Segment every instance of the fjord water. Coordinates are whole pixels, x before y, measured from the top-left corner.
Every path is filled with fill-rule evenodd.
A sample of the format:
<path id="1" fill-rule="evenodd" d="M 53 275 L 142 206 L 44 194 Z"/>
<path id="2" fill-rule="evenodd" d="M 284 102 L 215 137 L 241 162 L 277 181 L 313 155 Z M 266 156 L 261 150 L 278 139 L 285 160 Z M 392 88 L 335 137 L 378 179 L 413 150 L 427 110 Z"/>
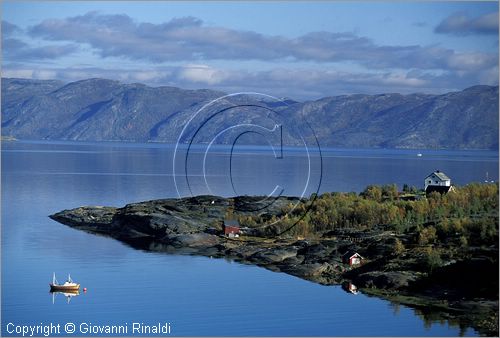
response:
<path id="1" fill-rule="evenodd" d="M 415 310 L 362 294 L 354 295 L 346 293 L 339 286 L 324 286 L 253 266 L 239 264 L 222 259 L 153 253 L 136 250 L 115 240 L 75 230 L 51 220 L 47 216 L 58 211 L 83 205 L 103 205 L 122 206 L 127 203 L 159 198 L 178 197 L 172 174 L 173 146 L 157 144 L 73 143 L 67 142 L 8 142 L 2 144 L 2 276 L 1 285 L 2 335 L 9 335 L 7 324 L 21 325 L 60 324 L 63 336 L 65 323 L 75 323 L 78 332 L 80 323 L 96 325 L 128 325 L 130 336 L 132 322 L 150 325 L 170 323 L 171 335 L 254 335 L 403 336 L 432 336 L 477 335 L 471 328 L 452 326 L 447 321 L 433 322 Z M 489 180 L 498 181 L 498 153 L 489 151 L 357 150 L 323 149 L 322 158 L 323 172 L 320 191 L 359 191 L 369 184 L 396 183 L 401 188 L 404 183 L 421 187 L 424 176 L 436 169 L 440 169 L 450 176 L 456 185 L 484 181 L 487 173 Z M 233 164 L 234 187 L 241 194 L 267 194 L 276 185 L 285 186 L 285 195 L 301 195 L 307 164 L 302 153 L 285 152 L 286 164 L 278 164 L 270 151 L 249 148 L 241 150 Z M 206 178 L 216 193 L 229 196 L 233 190 L 227 183 L 227 149 L 222 147 L 210 158 Z M 53 304 L 48 284 L 51 280 L 52 272 L 56 272 L 60 282 L 67 273 L 89 290 L 67 301 L 63 295 L 57 295 Z M 198 175 L 194 174 L 190 185 L 195 192 L 202 184 Z M 318 167 L 312 169 L 313 176 L 318 174 Z"/>

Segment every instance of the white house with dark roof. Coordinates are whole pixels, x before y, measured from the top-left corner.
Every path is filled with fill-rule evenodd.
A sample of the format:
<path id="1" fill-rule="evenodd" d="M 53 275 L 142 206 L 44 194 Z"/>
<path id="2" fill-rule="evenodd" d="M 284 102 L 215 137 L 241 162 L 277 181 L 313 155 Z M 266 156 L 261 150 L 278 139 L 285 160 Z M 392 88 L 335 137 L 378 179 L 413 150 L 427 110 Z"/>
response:
<path id="1" fill-rule="evenodd" d="M 451 179 L 444 173 L 438 170 L 436 170 L 430 174 L 425 178 L 424 185 L 424 189 L 426 193 L 431 193 L 429 192 L 436 191 L 442 193 L 448 192 L 451 188 Z"/>

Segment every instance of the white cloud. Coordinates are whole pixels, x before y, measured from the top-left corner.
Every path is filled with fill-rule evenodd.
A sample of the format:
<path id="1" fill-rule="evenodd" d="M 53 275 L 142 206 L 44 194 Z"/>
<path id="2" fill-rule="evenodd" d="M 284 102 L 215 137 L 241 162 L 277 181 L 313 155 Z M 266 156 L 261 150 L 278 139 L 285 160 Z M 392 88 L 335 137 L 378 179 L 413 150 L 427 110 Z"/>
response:
<path id="1" fill-rule="evenodd" d="M 227 78 L 227 73 L 223 71 L 210 67 L 206 65 L 187 65 L 183 66 L 179 72 L 179 79 L 186 80 L 191 82 L 200 83 L 211 85 L 219 84 Z"/>
<path id="2" fill-rule="evenodd" d="M 294 38 L 262 34 L 223 27 L 205 25 L 202 20 L 192 17 L 175 19 L 159 24 L 136 22 L 126 15 L 105 15 L 94 12 L 90 12 L 84 15 L 63 19 L 46 20 L 31 28 L 30 32 L 33 37 L 54 41 L 78 43 L 90 46 L 94 52 L 104 58 L 110 57 L 159 63 L 175 61 L 205 63 L 215 60 L 240 60 L 290 63 L 297 61 L 313 62 L 323 64 L 350 62 L 367 69 L 446 69 L 450 63 L 449 59 L 457 56 L 458 52 L 443 47 L 414 45 L 379 45 L 369 38 L 348 32 L 310 32 Z M 199 82 L 213 84 L 221 81 L 219 72 L 201 67 L 185 71 L 186 77 L 199 80 Z M 491 53 L 484 56 L 498 59 L 498 53 Z M 72 51 L 69 44 L 65 50 L 68 54 Z M 485 28 L 478 23 L 474 27 L 481 29 Z M 49 55 L 50 50 L 44 52 Z"/>
<path id="3" fill-rule="evenodd" d="M 479 83 L 489 85 L 498 85 L 499 77 L 499 69 L 498 65 L 493 67 L 489 69 L 482 71 L 478 74 L 479 79 Z"/>
<path id="4" fill-rule="evenodd" d="M 409 87 L 422 87 L 426 85 L 428 81 L 414 77 L 413 77 L 408 74 L 400 72 L 394 72 L 396 73 L 391 73 L 384 76 L 380 79 L 380 83 L 386 84 L 402 86 Z"/>
<path id="5" fill-rule="evenodd" d="M 482 53 L 462 53 L 451 55 L 449 59 L 449 66 L 456 70 L 465 71 L 475 71 L 483 69 L 487 69 L 494 65 L 498 64 L 498 57 Z"/>
<path id="6" fill-rule="evenodd" d="M 7 68 L 6 70 L 5 66 L 2 70 L 2 77 L 17 78 L 27 78 L 31 79 L 33 78 L 34 70 L 32 69 L 11 69 Z"/>
<path id="7" fill-rule="evenodd" d="M 44 80 L 47 80 L 56 78 L 57 74 L 57 72 L 53 70 L 45 70 L 41 69 L 43 70 L 37 70 L 33 71 L 33 78 Z"/>
<path id="8" fill-rule="evenodd" d="M 145 82 L 153 81 L 165 77 L 165 73 L 163 72 L 149 71 L 140 71 L 132 74 L 132 78 L 135 80 Z"/>

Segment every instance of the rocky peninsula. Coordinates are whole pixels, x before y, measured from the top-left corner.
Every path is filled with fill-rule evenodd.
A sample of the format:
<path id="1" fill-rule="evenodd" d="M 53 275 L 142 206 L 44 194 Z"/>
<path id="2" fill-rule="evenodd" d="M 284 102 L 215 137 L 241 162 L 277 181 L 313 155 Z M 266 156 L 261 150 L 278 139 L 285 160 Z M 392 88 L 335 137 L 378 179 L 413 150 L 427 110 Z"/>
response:
<path id="1" fill-rule="evenodd" d="M 257 212 L 261 198 L 244 196 L 228 198 L 213 196 L 199 196 L 187 198 L 155 200 L 130 204 L 120 208 L 103 206 L 90 206 L 61 211 L 50 216 L 54 220 L 79 230 L 112 237 L 138 249 L 167 253 L 201 255 L 209 257 L 230 259 L 245 264 L 254 264 L 276 272 L 281 272 L 314 282 L 329 285 L 343 284 L 346 291 L 355 292 L 357 288 L 364 293 L 413 307 L 426 320 L 447 319 L 450 323 L 464 327 L 474 327 L 483 335 L 498 335 L 498 246 L 474 246 L 462 252 L 453 245 L 441 250 L 438 262 L 432 265 L 432 254 L 413 245 L 419 229 L 402 232 L 390 227 L 381 225 L 366 227 L 358 226 L 328 229 L 313 232 L 308 235 L 298 235 L 290 232 L 282 233 L 275 227 L 260 227 L 252 221 L 253 227 L 242 224 L 241 235 L 235 238 L 225 237 L 223 229 L 223 220 L 230 214 L 234 219 L 247 220 L 258 214 L 259 219 L 268 219 L 281 215 L 291 203 L 306 204 L 311 201 L 288 197 L 277 198 L 271 206 L 263 206 L 264 214 Z M 356 252 L 363 257 L 361 264 L 352 266 L 343 261 L 343 255 L 348 252 Z"/>

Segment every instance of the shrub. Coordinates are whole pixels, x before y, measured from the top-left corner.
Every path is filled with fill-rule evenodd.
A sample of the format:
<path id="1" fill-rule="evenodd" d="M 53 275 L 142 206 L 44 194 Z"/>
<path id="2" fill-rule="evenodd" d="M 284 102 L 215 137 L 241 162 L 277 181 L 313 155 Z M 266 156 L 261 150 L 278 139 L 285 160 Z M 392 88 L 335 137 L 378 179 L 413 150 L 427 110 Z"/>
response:
<path id="1" fill-rule="evenodd" d="M 393 250 L 394 255 L 398 256 L 404 253 L 405 249 L 404 244 L 398 239 L 396 239 L 395 242 Z"/>
<path id="2" fill-rule="evenodd" d="M 431 271 L 432 271 L 436 268 L 442 265 L 442 262 L 440 254 L 437 250 L 435 250 L 430 247 L 427 247 L 425 253 L 425 261 L 427 268 Z"/>
<path id="3" fill-rule="evenodd" d="M 418 243 L 421 245 L 425 245 L 430 244 L 435 242 L 436 238 L 436 230 L 433 226 L 429 226 L 429 227 L 424 228 L 419 232 L 418 237 Z"/>

